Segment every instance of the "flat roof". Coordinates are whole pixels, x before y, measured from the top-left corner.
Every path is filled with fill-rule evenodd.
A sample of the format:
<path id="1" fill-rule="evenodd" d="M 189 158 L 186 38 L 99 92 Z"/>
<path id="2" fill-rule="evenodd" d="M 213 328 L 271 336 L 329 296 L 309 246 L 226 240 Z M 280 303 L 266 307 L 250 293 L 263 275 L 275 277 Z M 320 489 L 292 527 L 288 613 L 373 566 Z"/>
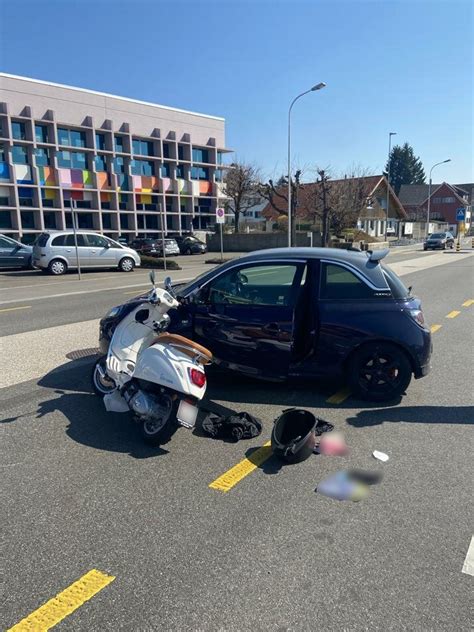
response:
<path id="1" fill-rule="evenodd" d="M 0 72 L 0 77 L 8 78 L 31 82 L 39 84 L 72 90 L 100 96 L 118 99 L 142 105 L 145 105 L 182 113 L 221 121 L 225 121 L 225 118 L 201 113 L 163 105 L 122 96 L 68 85 L 42 80 Z"/>

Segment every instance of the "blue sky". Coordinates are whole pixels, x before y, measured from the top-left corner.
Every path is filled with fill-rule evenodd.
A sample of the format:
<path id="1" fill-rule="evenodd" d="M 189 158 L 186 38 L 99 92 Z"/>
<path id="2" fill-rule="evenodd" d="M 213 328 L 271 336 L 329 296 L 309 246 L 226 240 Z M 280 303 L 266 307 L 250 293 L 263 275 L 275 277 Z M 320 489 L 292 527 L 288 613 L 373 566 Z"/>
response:
<path id="1" fill-rule="evenodd" d="M 0 68 L 5 72 L 84 87 L 226 117 L 227 145 L 236 151 L 237 158 L 260 165 L 266 174 L 279 176 L 286 168 L 286 123 L 288 106 L 294 96 L 322 80 L 328 88 L 301 98 L 293 110 L 293 160 L 305 169 L 308 180 L 315 165 L 329 167 L 338 175 L 354 164 L 380 173 L 386 161 L 389 131 L 398 131 L 397 142 L 410 142 L 428 170 L 432 164 L 449 157 L 453 161 L 436 169 L 434 179 L 455 182 L 473 181 L 473 123 L 472 2 L 448 0 L 359 1 L 199 0 L 188 2 L 181 0 L 63 0 L 19 1 L 0 0 L 1 16 Z"/>

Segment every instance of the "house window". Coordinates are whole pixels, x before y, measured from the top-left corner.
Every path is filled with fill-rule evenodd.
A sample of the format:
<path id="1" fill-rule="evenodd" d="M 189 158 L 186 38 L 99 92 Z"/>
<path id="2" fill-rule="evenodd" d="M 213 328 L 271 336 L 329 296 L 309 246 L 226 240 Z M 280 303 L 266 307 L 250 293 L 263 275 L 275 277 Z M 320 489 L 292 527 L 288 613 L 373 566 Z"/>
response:
<path id="1" fill-rule="evenodd" d="M 324 264 L 322 274 L 320 295 L 322 299 L 351 299 L 373 298 L 373 292 L 366 283 L 354 274 L 342 266 L 331 264 Z"/>
<path id="2" fill-rule="evenodd" d="M 178 159 L 181 160 L 185 160 L 185 146 L 181 145 L 178 145 Z"/>
<path id="3" fill-rule="evenodd" d="M 222 165 L 223 163 L 223 152 L 218 151 L 217 154 L 217 164 Z"/>
<path id="4" fill-rule="evenodd" d="M 25 229 L 35 229 L 34 214 L 32 211 L 27 211 L 25 212 L 21 212 L 21 219 L 22 227 Z"/>
<path id="5" fill-rule="evenodd" d="M 96 149 L 100 150 L 104 150 L 106 149 L 105 144 L 105 135 L 102 133 L 96 133 L 95 136 L 96 145 Z"/>
<path id="6" fill-rule="evenodd" d="M 125 173 L 125 169 L 124 160 L 122 157 L 116 157 L 113 162 L 114 170 L 115 174 L 123 174 Z"/>
<path id="7" fill-rule="evenodd" d="M 124 137 L 115 135 L 114 137 L 115 151 L 123 153 L 124 151 Z"/>
<path id="8" fill-rule="evenodd" d="M 442 202 L 442 198 L 440 197 L 434 197 L 433 199 L 433 203 L 436 204 L 440 204 Z"/>
<path id="9" fill-rule="evenodd" d="M 24 122 L 12 121 L 12 135 L 14 139 L 19 140 L 26 140 L 26 130 Z"/>
<path id="10" fill-rule="evenodd" d="M 441 199 L 442 203 L 453 203 L 455 202 L 455 198 L 453 197 L 445 197 Z"/>
<path id="11" fill-rule="evenodd" d="M 133 148 L 133 153 L 136 155 L 153 156 L 153 143 L 148 141 L 143 140 L 134 138 L 132 142 Z"/>
<path id="12" fill-rule="evenodd" d="M 58 152 L 57 157 L 58 166 L 62 168 L 73 168 L 77 169 L 86 170 L 87 168 L 87 161 L 86 154 L 82 152 L 72 152 L 63 150 Z"/>
<path id="13" fill-rule="evenodd" d="M 5 149 L 4 145 L 0 145 L 0 162 L 5 162 L 6 160 L 6 156 Z"/>
<path id="14" fill-rule="evenodd" d="M 94 159 L 95 167 L 97 172 L 104 172 L 107 170 L 106 167 L 106 163 L 105 156 L 100 155 L 96 155 Z"/>
<path id="15" fill-rule="evenodd" d="M 192 153 L 192 158 L 193 162 L 206 163 L 210 162 L 209 161 L 209 153 L 207 149 L 195 148 L 193 148 Z"/>
<path id="16" fill-rule="evenodd" d="M 25 187 L 19 187 L 18 192 L 19 202 L 20 206 L 24 206 L 33 207 L 33 189 Z"/>
<path id="17" fill-rule="evenodd" d="M 196 180 L 209 180 L 209 170 L 208 168 L 198 167 L 192 167 L 191 170 L 191 179 Z"/>
<path id="18" fill-rule="evenodd" d="M 56 229 L 56 213 L 52 212 L 44 212 L 43 215 L 44 221 L 44 225 L 45 229 Z M 44 206 L 44 201 L 43 204 Z"/>
<path id="19" fill-rule="evenodd" d="M 102 224 L 104 229 L 112 229 L 112 216 L 113 215 L 105 213 L 107 214 L 102 214 Z M 102 203 L 102 208 L 104 208 L 104 206 Z"/>
<path id="20" fill-rule="evenodd" d="M 169 143 L 163 143 L 163 157 L 166 158 L 170 158 L 170 147 Z"/>
<path id="21" fill-rule="evenodd" d="M 160 169 L 161 177 L 165 177 L 168 178 L 170 177 L 170 169 L 169 164 L 165 163 L 166 164 L 161 165 Z"/>
<path id="22" fill-rule="evenodd" d="M 223 180 L 223 170 L 219 169 L 216 169 L 214 174 L 215 182 L 222 182 Z"/>
<path id="23" fill-rule="evenodd" d="M 48 166 L 50 163 L 49 152 L 47 149 L 43 148 L 37 148 L 34 150 L 36 162 L 37 167 L 38 166 Z"/>
<path id="24" fill-rule="evenodd" d="M 14 164 L 28 164 L 28 160 L 26 147 L 18 145 L 14 145 L 12 148 L 12 159 Z"/>
<path id="25" fill-rule="evenodd" d="M 135 160 L 131 160 L 131 171 L 132 175 L 148 176 L 152 176 L 154 173 L 154 167 L 152 161 Z"/>
<path id="26" fill-rule="evenodd" d="M 46 125 L 35 124 L 35 138 L 37 142 L 46 143 L 48 142 L 48 131 Z"/>
<path id="27" fill-rule="evenodd" d="M 176 177 L 179 178 L 184 178 L 184 166 L 178 164 L 176 168 Z"/>

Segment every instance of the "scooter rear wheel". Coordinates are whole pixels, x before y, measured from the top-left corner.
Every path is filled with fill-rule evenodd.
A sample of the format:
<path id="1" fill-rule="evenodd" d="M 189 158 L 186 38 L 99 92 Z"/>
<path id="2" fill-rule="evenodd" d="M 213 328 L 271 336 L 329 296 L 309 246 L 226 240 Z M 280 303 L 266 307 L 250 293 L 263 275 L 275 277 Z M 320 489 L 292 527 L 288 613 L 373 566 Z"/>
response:
<path id="1" fill-rule="evenodd" d="M 148 445 L 158 446 L 166 442 L 177 427 L 176 416 L 176 406 L 170 396 L 163 396 L 164 414 L 159 418 L 150 419 L 141 422 L 141 430 L 143 439 Z"/>

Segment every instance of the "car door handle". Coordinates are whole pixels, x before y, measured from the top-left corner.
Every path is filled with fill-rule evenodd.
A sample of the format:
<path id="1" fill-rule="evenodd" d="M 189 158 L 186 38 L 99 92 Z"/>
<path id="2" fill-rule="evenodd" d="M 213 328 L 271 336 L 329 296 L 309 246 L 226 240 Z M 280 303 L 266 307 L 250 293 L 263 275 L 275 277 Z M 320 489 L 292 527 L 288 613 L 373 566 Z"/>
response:
<path id="1" fill-rule="evenodd" d="M 95 249 L 91 249 L 90 252 L 92 253 L 96 253 L 96 250 Z"/>
<path id="2" fill-rule="evenodd" d="M 276 335 L 277 334 L 281 332 L 279 325 L 276 323 L 270 323 L 262 327 L 262 330 L 267 333 Z"/>

